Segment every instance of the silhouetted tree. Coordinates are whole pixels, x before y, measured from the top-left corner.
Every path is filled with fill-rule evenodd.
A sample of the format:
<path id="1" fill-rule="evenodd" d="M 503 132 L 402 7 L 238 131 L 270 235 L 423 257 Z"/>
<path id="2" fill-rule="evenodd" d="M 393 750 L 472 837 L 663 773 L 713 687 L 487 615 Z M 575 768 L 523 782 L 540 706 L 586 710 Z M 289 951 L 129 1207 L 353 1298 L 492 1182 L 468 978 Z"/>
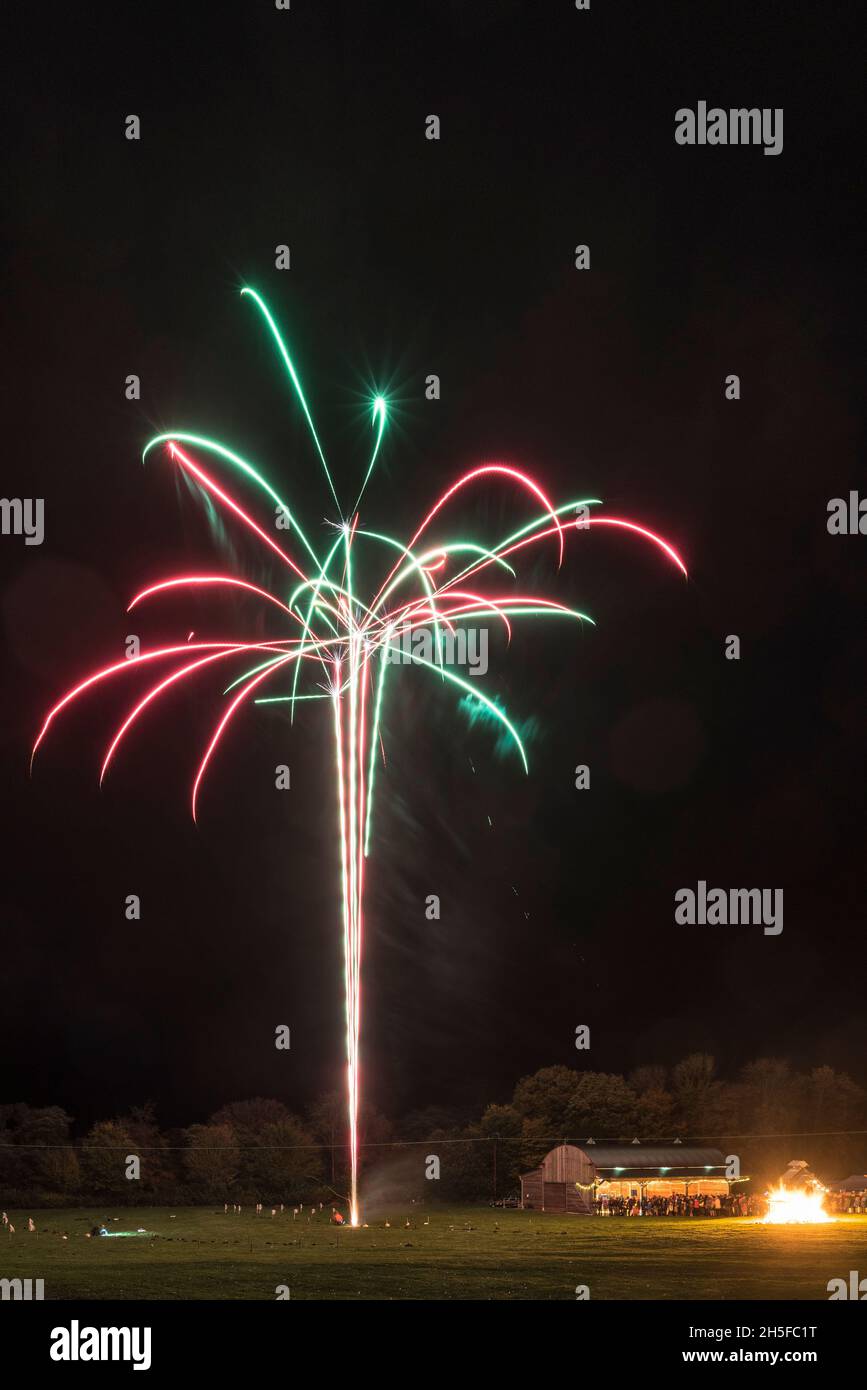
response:
<path id="1" fill-rule="evenodd" d="M 664 1066 L 656 1064 L 646 1064 L 637 1067 L 629 1074 L 628 1081 L 635 1093 L 640 1096 L 648 1091 L 665 1092 L 667 1084 L 667 1070 Z"/>
<path id="2" fill-rule="evenodd" d="M 290 1201 L 309 1195 L 322 1181 L 322 1164 L 319 1150 L 311 1134 L 297 1118 L 290 1117 L 273 1124 L 265 1125 L 259 1133 L 254 1144 L 243 1152 L 241 1158 L 242 1181 L 263 1201 Z"/>
<path id="3" fill-rule="evenodd" d="M 267 1125 L 277 1124 L 292 1118 L 289 1110 L 283 1103 L 275 1099 L 261 1098 L 232 1102 L 222 1107 L 210 1117 L 209 1124 L 220 1125 L 230 1125 L 240 1144 L 252 1143 Z"/>
<path id="4" fill-rule="evenodd" d="M 497 1169 L 497 1189 L 500 1196 L 506 1195 L 517 1186 L 520 1175 L 524 1171 L 523 1160 L 525 1155 L 524 1132 L 524 1119 L 513 1106 L 493 1104 L 487 1107 L 481 1119 L 480 1130 L 483 1135 L 497 1137 L 496 1153 Z"/>
<path id="5" fill-rule="evenodd" d="M 528 1121 L 541 1121 L 549 1135 L 565 1135 L 569 1106 L 574 1094 L 579 1073 L 571 1068 L 560 1065 L 541 1069 L 532 1075 L 522 1078 L 516 1085 L 512 1100 L 513 1108 Z"/>
<path id="6" fill-rule="evenodd" d="M 76 1189 L 80 1177 L 76 1155 L 70 1145 L 71 1117 L 59 1107 L 32 1107 L 23 1103 L 0 1106 L 0 1179 L 5 1187 L 27 1190 L 71 1192 Z"/>
<path id="7" fill-rule="evenodd" d="M 696 1134 L 709 1131 L 706 1122 L 706 1116 L 711 1098 L 715 1071 L 715 1059 L 708 1054 L 696 1052 L 678 1062 L 672 1072 L 673 1093 L 676 1101 L 679 1126 L 686 1133 Z"/>
<path id="8" fill-rule="evenodd" d="M 116 1121 L 101 1121 L 94 1125 L 85 1137 L 79 1156 L 83 1185 L 89 1193 L 111 1195 L 128 1194 L 130 1183 L 126 1176 L 126 1157 L 135 1151 L 130 1134 L 123 1125 Z"/>
<path id="9" fill-rule="evenodd" d="M 188 1146 L 183 1153 L 183 1171 L 188 1182 L 200 1195 L 208 1197 L 224 1197 L 239 1175 L 241 1163 L 241 1153 L 234 1130 L 227 1124 L 219 1125 L 192 1125 L 183 1133 Z"/>
<path id="10" fill-rule="evenodd" d="M 637 1105 L 635 1095 L 621 1075 L 596 1072 L 580 1073 L 567 1111 L 566 1120 L 568 1133 L 576 1138 L 586 1136 L 620 1138 L 635 1132 L 637 1125 Z"/>
<path id="11" fill-rule="evenodd" d="M 436 1196 L 448 1201 L 474 1201 L 491 1200 L 493 1192 L 492 1146 L 488 1143 L 472 1142 L 483 1138 L 480 1126 L 474 1125 L 463 1129 L 440 1132 L 431 1137 L 430 1153 L 440 1158 L 440 1180 L 426 1185 L 435 1191 Z"/>
<path id="12" fill-rule="evenodd" d="M 638 1096 L 635 1107 L 635 1121 L 634 1126 L 638 1135 L 651 1139 L 670 1138 L 674 1131 L 674 1120 L 675 1104 L 673 1096 L 664 1089 L 647 1088 Z"/>

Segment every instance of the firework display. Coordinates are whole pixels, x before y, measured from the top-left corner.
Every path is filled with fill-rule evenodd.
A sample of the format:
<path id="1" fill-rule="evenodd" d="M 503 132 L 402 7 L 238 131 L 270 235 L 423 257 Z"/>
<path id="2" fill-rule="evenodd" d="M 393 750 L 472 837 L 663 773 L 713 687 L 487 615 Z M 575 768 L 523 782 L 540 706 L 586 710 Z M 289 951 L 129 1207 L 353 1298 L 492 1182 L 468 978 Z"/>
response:
<path id="1" fill-rule="evenodd" d="M 305 420 L 334 509 L 328 546 L 318 552 L 281 494 L 254 465 L 219 441 L 181 429 L 162 432 L 146 444 L 144 459 L 161 450 L 209 505 L 251 535 L 277 568 L 269 588 L 234 573 L 196 572 L 173 574 L 138 591 L 128 611 L 177 591 L 213 588 L 221 595 L 244 595 L 281 615 L 278 635 L 258 640 L 228 635 L 221 641 L 176 641 L 103 666 L 75 684 L 48 712 L 33 746 L 34 756 L 62 711 L 78 698 L 113 677 L 143 677 L 145 684 L 106 747 L 99 774 L 101 784 L 129 733 L 147 711 L 180 684 L 211 667 L 226 671 L 225 700 L 192 773 L 191 816 L 199 819 L 204 780 L 231 725 L 249 704 L 285 703 L 294 722 L 301 702 L 326 701 L 333 730 L 345 982 L 347 1115 L 350 1168 L 350 1224 L 359 1225 L 359 1136 L 365 864 L 374 844 L 375 796 L 383 795 L 385 748 L 383 715 L 398 648 L 450 690 L 494 722 L 526 773 L 528 756 L 517 727 L 501 704 L 455 671 L 447 656 L 462 625 L 483 620 L 501 624 L 510 642 L 515 619 L 593 622 L 589 616 L 550 597 L 524 591 L 517 580 L 521 560 L 540 546 L 548 547 L 554 571 L 562 564 L 566 546 L 592 527 L 613 528 L 650 544 L 686 576 L 685 565 L 675 549 L 656 533 L 627 519 L 601 514 L 599 498 L 579 498 L 555 505 L 535 478 L 505 462 L 487 462 L 471 469 L 447 486 L 406 541 L 367 526 L 359 509 L 383 448 L 389 420 L 389 402 L 378 394 L 371 403 L 372 449 L 358 496 L 349 510 L 343 508 L 295 365 L 278 326 L 263 298 L 252 288 L 241 291 L 262 316 Z M 449 521 L 471 492 L 492 486 L 523 496 L 532 512 L 527 522 L 490 547 L 464 535 L 433 541 L 434 524 Z M 223 485 L 235 475 L 252 485 L 268 507 L 258 521 Z M 381 581 L 371 592 L 359 584 L 359 574 L 378 562 Z M 268 532 L 267 510 L 281 518 L 281 541 Z M 432 636 L 428 651 L 405 637 L 423 630 Z"/>

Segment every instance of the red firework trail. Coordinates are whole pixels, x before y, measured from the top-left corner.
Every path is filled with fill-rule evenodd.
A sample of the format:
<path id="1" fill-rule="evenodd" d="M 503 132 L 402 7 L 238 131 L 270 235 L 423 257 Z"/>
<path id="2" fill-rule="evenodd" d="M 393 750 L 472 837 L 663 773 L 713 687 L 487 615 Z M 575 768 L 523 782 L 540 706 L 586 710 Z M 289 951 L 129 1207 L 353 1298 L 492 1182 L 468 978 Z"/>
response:
<path id="1" fill-rule="evenodd" d="M 210 587 L 218 594 L 251 596 L 272 612 L 277 608 L 293 625 L 291 636 L 258 641 L 246 639 L 171 644 L 100 668 L 76 683 L 48 712 L 34 742 L 30 763 L 59 715 L 80 696 L 120 675 L 134 677 L 155 662 L 170 665 L 132 704 L 107 747 L 100 769 L 101 784 L 126 738 L 148 712 L 184 681 L 228 663 L 234 676 L 224 693 L 228 700 L 206 741 L 192 780 L 191 807 L 196 820 L 202 785 L 229 727 L 258 691 L 257 703 L 288 703 L 293 717 L 300 701 L 329 700 L 333 709 L 345 978 L 346 1062 L 351 1225 L 360 1224 L 358 1174 L 365 862 L 371 846 L 377 747 L 385 764 L 382 712 L 387 679 L 399 633 L 433 628 L 435 659 L 410 651 L 410 662 L 428 668 L 493 721 L 513 745 L 526 770 L 527 756 L 518 732 L 499 703 L 489 699 L 442 660 L 442 633 L 469 619 L 493 618 L 504 624 L 509 642 L 515 617 L 593 619 L 550 598 L 510 591 L 479 592 L 474 581 L 503 571 L 516 578 L 510 559 L 555 536 L 560 567 L 567 538 L 596 525 L 617 528 L 652 543 L 686 575 L 684 563 L 671 545 L 649 529 L 621 518 L 589 514 L 599 499 L 580 499 L 555 508 L 540 485 L 523 471 L 504 463 L 483 464 L 462 474 L 436 500 L 406 544 L 389 535 L 360 528 L 358 506 L 379 454 L 388 415 L 387 402 L 379 395 L 372 403 L 373 447 L 362 490 L 350 516 L 339 515 L 336 540 L 323 556 L 313 547 L 288 506 L 258 469 L 218 441 L 177 429 L 155 437 L 143 452 L 162 446 L 171 460 L 273 557 L 294 575 L 292 593 L 284 597 L 234 574 L 183 573 L 151 583 L 132 598 L 128 611 L 168 594 Z M 542 512 L 492 547 L 462 537 L 424 550 L 419 544 L 424 533 L 470 483 L 515 487 L 542 506 Z M 293 557 L 189 453 L 191 446 L 253 482 L 285 518 L 298 544 Z M 271 313 L 257 292 L 246 289 L 270 330 L 303 413 L 335 503 L 337 493 L 295 368 Z M 353 580 L 355 549 L 361 544 L 385 552 L 389 566 L 378 589 L 364 601 Z M 291 671 L 291 688 L 277 695 L 261 694 L 275 676 Z M 301 672 L 313 671 L 312 688 L 301 688 Z"/>

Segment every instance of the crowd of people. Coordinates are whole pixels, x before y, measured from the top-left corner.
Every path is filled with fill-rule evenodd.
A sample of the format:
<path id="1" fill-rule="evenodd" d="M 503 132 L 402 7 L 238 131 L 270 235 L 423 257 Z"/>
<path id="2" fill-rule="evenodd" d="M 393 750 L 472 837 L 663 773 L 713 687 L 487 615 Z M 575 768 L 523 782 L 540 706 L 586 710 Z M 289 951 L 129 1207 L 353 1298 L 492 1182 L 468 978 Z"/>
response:
<path id="1" fill-rule="evenodd" d="M 859 1192 L 846 1192 L 830 1193 L 826 1196 L 824 1205 L 827 1211 L 832 1214 L 867 1214 L 867 1190 Z"/>
<path id="2" fill-rule="evenodd" d="M 598 1192 L 593 1204 L 595 1214 L 603 1216 L 654 1216 L 709 1217 L 760 1216 L 767 1207 L 762 1198 L 741 1193 L 731 1193 L 724 1195 L 671 1195 L 667 1196 L 643 1195 L 617 1197 Z"/>

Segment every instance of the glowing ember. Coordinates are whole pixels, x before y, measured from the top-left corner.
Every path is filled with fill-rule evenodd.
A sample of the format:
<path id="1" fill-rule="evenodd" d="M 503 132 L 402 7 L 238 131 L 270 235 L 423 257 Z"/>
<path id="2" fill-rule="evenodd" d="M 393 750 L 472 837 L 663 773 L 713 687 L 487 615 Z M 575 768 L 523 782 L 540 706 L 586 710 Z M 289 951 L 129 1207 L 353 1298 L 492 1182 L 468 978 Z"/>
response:
<path id="1" fill-rule="evenodd" d="M 789 1190 L 781 1184 L 769 1193 L 769 1210 L 762 1224 L 813 1224 L 834 1222 L 834 1218 L 828 1215 L 823 1207 L 824 1189 L 817 1187 L 811 1190 L 801 1189 Z"/>

